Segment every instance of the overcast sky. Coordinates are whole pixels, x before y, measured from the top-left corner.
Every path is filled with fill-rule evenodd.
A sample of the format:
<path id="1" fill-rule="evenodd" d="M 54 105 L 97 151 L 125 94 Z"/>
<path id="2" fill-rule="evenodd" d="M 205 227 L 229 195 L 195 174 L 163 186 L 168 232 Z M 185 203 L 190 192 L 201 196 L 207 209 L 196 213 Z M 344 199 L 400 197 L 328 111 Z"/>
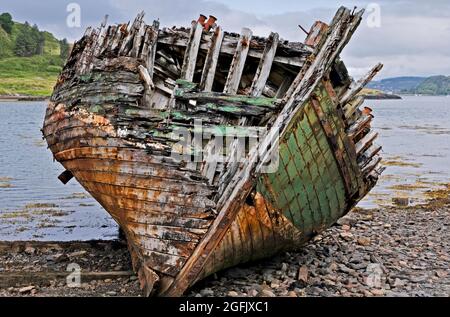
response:
<path id="1" fill-rule="evenodd" d="M 76 1 L 56 0 L 1 0 L 0 12 L 10 12 L 17 21 L 35 23 L 43 30 L 47 30 L 53 33 L 59 38 L 67 38 L 71 41 L 78 39 L 89 25 L 99 25 L 105 13 L 110 15 L 109 23 L 116 23 L 131 20 L 141 10 L 145 10 L 147 23 L 151 23 L 153 19 L 159 19 L 162 26 L 187 25 L 201 13 L 214 15 L 219 19 L 218 23 L 227 30 L 239 32 L 242 27 L 250 27 L 256 35 L 266 35 L 271 31 L 277 31 L 282 38 L 295 41 L 302 41 L 306 35 L 297 27 L 298 23 L 308 29 L 316 19 L 329 22 L 340 5 L 345 5 L 349 7 L 369 8 L 364 20 L 354 37 L 341 56 L 354 76 L 359 77 L 379 61 L 386 66 L 377 78 L 411 75 L 415 76 L 450 75 L 450 0 L 423 1 L 419 0 L 343 1 L 319 0 L 314 1 L 264 0 L 131 0 L 80 0 Z M 81 28 L 71 28 L 67 26 L 67 4 L 77 2 L 81 8 Z M 372 27 L 376 24 L 376 14 L 371 9 L 374 2 L 380 9 L 379 27 Z"/>

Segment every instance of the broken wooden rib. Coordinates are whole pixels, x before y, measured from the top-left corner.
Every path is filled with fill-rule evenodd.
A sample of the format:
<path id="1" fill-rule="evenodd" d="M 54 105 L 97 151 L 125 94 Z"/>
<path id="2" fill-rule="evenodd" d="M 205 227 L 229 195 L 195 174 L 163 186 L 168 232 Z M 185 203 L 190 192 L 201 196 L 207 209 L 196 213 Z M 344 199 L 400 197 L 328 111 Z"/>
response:
<path id="1" fill-rule="evenodd" d="M 355 95 L 381 67 L 347 88 L 352 81 L 338 56 L 360 23 L 362 11 L 354 14 L 345 8 L 340 8 L 329 26 L 322 22 L 314 24 L 306 44 L 283 42 L 275 32 L 266 38 L 254 37 L 250 29 L 243 29 L 240 35 L 227 33 L 217 26 L 210 30 L 195 21 L 189 29 L 160 29 L 158 21 L 146 26 L 141 12 L 131 25 L 125 24 L 87 31 L 84 37 L 76 43 L 56 85 L 45 116 L 43 133 L 54 156 L 109 213 L 124 231 L 132 257 L 134 270 L 138 273 L 145 295 L 178 296 L 200 279 L 219 270 L 244 262 L 270 256 L 280 251 L 298 248 L 315 234 L 325 229 L 346 213 L 373 187 L 380 172 L 379 157 L 380 148 L 373 145 L 376 135 L 370 129 L 371 118 L 358 109 L 362 102 Z M 218 152 L 213 152 L 210 137 L 231 137 Z M 277 154 L 279 164 L 266 174 L 263 169 Z M 236 141 L 243 136 L 248 139 L 248 147 Z M 250 146 L 250 137 L 256 140 Z"/>

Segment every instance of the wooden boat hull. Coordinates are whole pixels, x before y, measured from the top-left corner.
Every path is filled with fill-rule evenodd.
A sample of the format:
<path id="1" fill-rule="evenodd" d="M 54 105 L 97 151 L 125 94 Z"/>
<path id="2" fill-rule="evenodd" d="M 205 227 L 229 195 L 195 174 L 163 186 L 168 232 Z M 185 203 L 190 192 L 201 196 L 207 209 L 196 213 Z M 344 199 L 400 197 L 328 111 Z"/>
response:
<path id="1" fill-rule="evenodd" d="M 312 46 L 290 46 L 278 42 L 278 36 L 272 34 L 267 40 L 250 42 L 251 32 L 244 31 L 239 38 L 221 34 L 220 27 L 212 34 L 203 31 L 199 23 L 193 25 L 190 31 L 178 31 L 170 42 L 167 30 L 159 31 L 157 23 L 147 27 L 140 14 L 127 31 L 126 24 L 88 33 L 75 46 L 56 86 L 44 120 L 43 134 L 55 158 L 67 170 L 61 178 L 65 183 L 73 176 L 111 215 L 125 232 L 134 266 L 146 295 L 178 296 L 200 279 L 217 271 L 237 264 L 270 256 L 284 250 L 296 249 L 316 234 L 327 228 L 348 211 L 374 186 L 380 173 L 378 153 L 370 127 L 371 117 L 358 109 L 361 102 L 355 95 L 381 67 L 377 66 L 366 78 L 352 86 L 344 67 L 336 57 L 359 23 L 362 13 L 354 14 L 342 7 L 329 27 L 321 23 L 315 24 L 307 40 Z M 226 151 L 228 161 L 221 163 L 212 160 L 188 161 L 198 155 L 190 146 L 180 148 L 179 143 L 182 138 L 176 133 L 181 127 L 196 135 L 194 121 L 202 119 L 207 129 L 254 125 L 267 128 L 257 146 L 249 149 L 243 162 L 229 160 L 236 148 L 234 140 Z M 182 69 L 155 61 L 157 54 L 168 60 L 166 52 L 181 46 L 184 57 Z M 246 56 L 256 61 L 257 70 L 247 96 L 236 93 L 245 83 Z M 272 173 L 261 173 L 266 154 L 275 152 L 271 145 L 276 140 L 280 161 Z M 220 82 L 220 73 L 213 76 L 219 58 L 226 58 L 231 46 L 234 52 L 230 69 L 225 72 L 226 81 Z M 284 69 L 300 71 L 287 85 L 275 70 Z M 178 71 L 183 79 L 168 87 L 167 73 Z M 284 100 L 265 96 L 271 92 L 269 82 L 278 82 L 278 93 Z M 199 147 L 203 155 L 208 155 L 211 144 L 211 139 Z M 194 84 L 199 64 L 204 64 L 200 84 Z M 224 86 L 224 94 L 211 93 L 212 84 Z M 206 56 L 201 55 L 204 44 Z M 183 151 L 188 148 L 187 157 Z"/>

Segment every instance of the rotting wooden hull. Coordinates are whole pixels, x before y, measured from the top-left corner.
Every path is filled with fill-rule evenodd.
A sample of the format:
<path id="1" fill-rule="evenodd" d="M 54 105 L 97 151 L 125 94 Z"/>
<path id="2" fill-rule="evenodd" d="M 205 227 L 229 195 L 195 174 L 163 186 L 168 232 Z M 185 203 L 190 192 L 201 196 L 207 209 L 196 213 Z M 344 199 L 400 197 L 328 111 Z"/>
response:
<path id="1" fill-rule="evenodd" d="M 141 14 L 130 27 L 122 25 L 90 30 L 77 42 L 56 86 L 45 117 L 43 133 L 55 158 L 67 170 L 60 178 L 66 183 L 72 175 L 112 215 L 126 235 L 134 266 L 147 295 L 178 296 L 200 279 L 219 270 L 241 263 L 270 256 L 280 251 L 296 249 L 317 233 L 327 228 L 348 211 L 374 186 L 380 172 L 378 152 L 380 148 L 372 144 L 376 136 L 370 130 L 371 114 L 358 109 L 362 100 L 355 95 L 381 69 L 379 65 L 360 81 L 352 82 L 338 56 L 360 22 L 362 12 L 355 14 L 342 7 L 329 26 L 318 22 L 313 26 L 305 44 L 282 42 L 274 32 L 267 39 L 253 38 L 250 30 L 244 29 L 241 35 L 226 34 L 217 26 L 212 33 L 198 21 L 189 29 L 159 30 L 159 24 L 144 25 Z M 238 142 L 233 140 L 225 151 L 226 162 L 209 159 L 213 141 L 200 142 L 201 161 L 189 161 L 200 154 L 190 146 L 180 148 L 179 143 L 185 138 L 176 133 L 182 128 L 195 135 L 195 120 L 201 120 L 205 129 L 254 126 L 265 129 L 256 145 L 246 151 L 244 162 L 230 159 L 238 148 Z M 277 142 L 280 160 L 277 169 L 270 174 L 262 171 Z M 224 70 L 222 65 L 228 62 L 230 67 Z"/>

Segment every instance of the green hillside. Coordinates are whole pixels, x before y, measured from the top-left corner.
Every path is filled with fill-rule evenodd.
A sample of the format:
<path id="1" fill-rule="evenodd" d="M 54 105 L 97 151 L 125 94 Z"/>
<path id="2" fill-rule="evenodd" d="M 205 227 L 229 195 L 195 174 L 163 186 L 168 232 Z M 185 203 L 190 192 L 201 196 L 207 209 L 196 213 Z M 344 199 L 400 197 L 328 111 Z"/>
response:
<path id="1" fill-rule="evenodd" d="M 409 94 L 432 95 L 450 95 L 450 76 L 442 76 L 422 77 L 401 77 L 389 78 L 378 81 L 373 81 L 367 86 L 368 88 L 391 92 L 398 94 Z"/>
<path id="2" fill-rule="evenodd" d="M 19 95 L 42 96 L 49 96 L 59 73 L 63 65 L 66 56 L 62 56 L 61 51 L 67 52 L 67 42 L 58 40 L 51 33 L 39 30 L 36 25 L 33 26 L 28 23 L 19 23 L 9 20 L 10 14 L 0 14 L 0 95 Z"/>
<path id="3" fill-rule="evenodd" d="M 450 95 L 450 77 L 444 76 L 433 76 L 428 78 L 427 78 L 416 88 L 416 92 L 419 94 L 430 95 Z"/>

